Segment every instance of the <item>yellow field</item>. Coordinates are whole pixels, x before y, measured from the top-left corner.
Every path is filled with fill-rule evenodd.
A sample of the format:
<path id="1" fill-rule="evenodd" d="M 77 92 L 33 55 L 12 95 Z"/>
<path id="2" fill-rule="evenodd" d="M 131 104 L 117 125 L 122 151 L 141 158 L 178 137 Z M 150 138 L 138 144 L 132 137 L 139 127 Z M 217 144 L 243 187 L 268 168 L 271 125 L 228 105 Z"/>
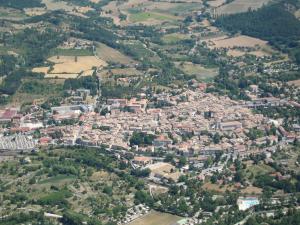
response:
<path id="1" fill-rule="evenodd" d="M 216 192 L 223 193 L 227 191 L 233 191 L 235 188 L 233 186 L 229 186 L 227 185 L 221 186 L 217 184 L 213 184 L 209 182 L 207 184 L 206 182 L 203 186 L 203 189 L 210 191 L 214 191 Z"/>
<path id="2" fill-rule="evenodd" d="M 82 76 L 92 76 L 94 72 L 94 70 L 86 70 L 88 71 L 84 71 L 81 75 Z"/>
<path id="3" fill-rule="evenodd" d="M 300 9 L 298 9 L 294 14 L 296 18 L 300 18 Z"/>
<path id="4" fill-rule="evenodd" d="M 51 74 L 45 74 L 45 78 L 54 79 L 72 79 L 70 78 L 74 79 L 78 77 L 80 75 L 76 74 L 71 74 L 61 73 L 53 74 L 49 73 Z"/>
<path id="5" fill-rule="evenodd" d="M 74 56 L 61 56 L 58 58 L 54 56 L 48 59 L 51 62 L 55 63 L 55 64 L 51 73 L 71 73 L 69 74 L 75 73 L 79 73 L 88 70 L 92 69 L 92 67 L 96 67 L 105 66 L 108 64 L 106 62 L 93 56 L 78 56 L 76 61 Z"/>
<path id="6" fill-rule="evenodd" d="M 238 50 L 230 49 L 229 51 L 228 49 L 227 55 L 231 56 L 236 57 L 244 56 L 245 54 L 256 55 L 254 56 L 258 57 L 270 56 L 270 54 L 262 50 L 253 51 L 249 52 L 246 52 Z"/>
<path id="7" fill-rule="evenodd" d="M 35 16 L 45 14 L 47 11 L 43 8 L 25 8 L 24 11 L 26 15 L 31 16 Z"/>
<path id="8" fill-rule="evenodd" d="M 49 69 L 49 67 L 38 67 L 36 68 L 35 68 L 31 71 L 37 73 L 42 73 L 47 74 Z"/>
<path id="9" fill-rule="evenodd" d="M 243 35 L 240 35 L 240 36 L 229 38 L 223 38 L 211 39 L 209 42 L 209 47 L 214 48 L 225 48 L 244 47 L 253 47 L 251 48 L 258 47 L 263 47 L 267 46 L 267 41 L 265 41 L 255 38 Z"/>
<path id="10" fill-rule="evenodd" d="M 84 76 L 88 76 L 92 75 L 94 70 L 91 68 L 96 67 L 106 66 L 107 64 L 106 62 L 93 56 L 78 56 L 76 62 L 74 56 L 61 56 L 58 58 L 55 56 L 52 57 L 47 60 L 53 63 L 54 63 L 53 69 L 50 71 L 50 67 L 38 67 L 33 69 L 32 71 L 35 72 L 39 73 L 43 73 L 45 74 L 45 78 L 57 78 L 61 79 L 76 78 L 78 77 L 81 72 L 82 74 L 80 75 Z"/>
<path id="11" fill-rule="evenodd" d="M 288 84 L 291 85 L 295 85 L 296 87 L 300 87 L 300 80 L 297 80 L 293 81 L 289 81 Z"/>
<path id="12" fill-rule="evenodd" d="M 67 3 L 63 1 L 47 0 L 42 0 L 43 1 L 41 2 L 45 4 L 47 9 L 50 10 L 59 10 L 63 9 L 67 11 L 72 11 L 73 7 L 72 5 L 68 5 Z"/>
<path id="13" fill-rule="evenodd" d="M 172 225 L 181 219 L 182 218 L 171 214 L 157 212 L 155 211 L 149 214 L 142 217 L 128 224 L 129 225 Z"/>

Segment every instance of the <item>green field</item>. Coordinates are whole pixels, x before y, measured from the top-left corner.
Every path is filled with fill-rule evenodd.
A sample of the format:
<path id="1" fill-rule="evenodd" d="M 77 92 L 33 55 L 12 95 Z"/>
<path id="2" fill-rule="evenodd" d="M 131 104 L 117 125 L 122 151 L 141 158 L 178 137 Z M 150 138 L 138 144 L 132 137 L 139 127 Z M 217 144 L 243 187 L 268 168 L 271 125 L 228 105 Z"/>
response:
<path id="1" fill-rule="evenodd" d="M 135 63 L 135 61 L 130 57 L 121 53 L 121 52 L 102 43 L 98 42 L 96 45 L 96 53 L 98 56 L 100 58 L 107 62 L 112 62 L 126 64 Z"/>
<path id="2" fill-rule="evenodd" d="M 171 214 L 163 213 L 162 213 L 154 211 L 149 214 L 138 219 L 128 224 L 131 225 L 172 225 L 183 218 Z"/>
<path id="3" fill-rule="evenodd" d="M 143 22 L 149 20 L 167 21 L 171 21 L 176 20 L 176 17 L 170 15 L 164 14 L 153 12 L 139 12 L 137 13 L 131 14 L 129 18 L 130 18 L 130 21 L 135 22 Z"/>
<path id="4" fill-rule="evenodd" d="M 188 13 L 189 13 L 198 9 L 202 9 L 201 4 L 197 3 L 176 3 L 176 6 L 167 10 L 163 9 L 162 10 L 158 9 L 157 11 L 163 13 L 170 13 L 174 14 L 181 15 Z"/>
<path id="5" fill-rule="evenodd" d="M 183 70 L 183 72 L 189 75 L 194 75 L 199 80 L 208 82 L 212 81 L 214 77 L 218 74 L 218 69 L 214 68 L 206 68 L 198 64 L 189 63 L 185 63 L 182 65 L 177 65 L 177 67 Z"/>
<path id="6" fill-rule="evenodd" d="M 58 56 L 56 55 L 63 56 L 93 56 L 93 53 L 91 49 L 66 49 L 56 48 L 52 50 L 51 49 L 50 56 Z"/>
<path id="7" fill-rule="evenodd" d="M 191 37 L 190 36 L 186 34 L 177 33 L 173 33 L 171 34 L 167 34 L 162 37 L 163 42 L 167 44 L 175 44 L 183 40 L 187 40 Z"/>
<path id="8" fill-rule="evenodd" d="M 249 178 L 252 173 L 253 177 L 260 176 L 260 175 L 264 175 L 274 172 L 275 170 L 271 167 L 267 165 L 263 164 L 258 164 L 260 165 L 252 165 L 247 168 L 246 172 Z"/>
<path id="9" fill-rule="evenodd" d="M 58 176 L 47 178 L 48 179 L 44 179 L 38 182 L 38 184 L 58 184 L 63 183 L 67 181 L 71 181 L 75 179 L 75 176 L 63 175 L 56 175 Z"/>

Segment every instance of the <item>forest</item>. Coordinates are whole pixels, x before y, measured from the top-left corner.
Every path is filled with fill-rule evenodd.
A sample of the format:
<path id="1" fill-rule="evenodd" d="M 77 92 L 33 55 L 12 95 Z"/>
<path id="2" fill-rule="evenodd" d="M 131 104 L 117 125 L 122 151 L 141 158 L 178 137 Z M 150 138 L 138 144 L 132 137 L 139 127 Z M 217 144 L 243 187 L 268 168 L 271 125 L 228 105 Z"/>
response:
<path id="1" fill-rule="evenodd" d="M 0 0 L 0 6 L 5 7 L 9 7 L 19 9 L 28 8 L 39 7 L 43 7 L 45 6 L 42 2 L 41 4 L 41 0 Z"/>

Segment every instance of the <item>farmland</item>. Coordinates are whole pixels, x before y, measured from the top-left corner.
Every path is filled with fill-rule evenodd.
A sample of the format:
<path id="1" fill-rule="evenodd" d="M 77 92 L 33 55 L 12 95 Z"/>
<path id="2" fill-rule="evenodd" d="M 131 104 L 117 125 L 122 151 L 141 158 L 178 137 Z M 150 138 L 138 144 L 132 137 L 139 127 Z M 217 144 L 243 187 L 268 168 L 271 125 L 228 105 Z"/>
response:
<path id="1" fill-rule="evenodd" d="M 168 34 L 163 36 L 162 40 L 167 44 L 175 44 L 182 40 L 186 40 L 190 39 L 190 36 L 185 34 L 175 33 L 171 34 Z"/>
<path id="2" fill-rule="evenodd" d="M 98 57 L 107 62 L 111 62 L 125 64 L 129 64 L 136 63 L 136 61 L 131 58 L 130 57 L 123 54 L 117 50 L 110 47 L 102 43 L 97 43 L 96 46 L 96 53 Z"/>
<path id="3" fill-rule="evenodd" d="M 178 68 L 180 68 L 186 73 L 190 75 L 195 75 L 197 79 L 204 81 L 209 81 L 213 79 L 218 73 L 218 70 L 214 68 L 206 68 L 198 64 L 195 64 L 187 62 L 182 65 L 178 64 Z"/>
<path id="4" fill-rule="evenodd" d="M 161 13 L 153 12 L 136 12 L 138 13 L 134 13 L 129 16 L 129 20 L 133 23 L 138 23 L 155 24 L 160 23 L 165 21 L 169 21 L 170 22 L 179 19 L 178 17 Z"/>
<path id="5" fill-rule="evenodd" d="M 297 86 L 295 87 L 300 87 L 300 80 L 294 80 L 296 81 L 292 81 L 288 82 L 288 84 L 293 85 Z"/>
<path id="6" fill-rule="evenodd" d="M 50 51 L 50 56 L 93 56 L 93 53 L 91 49 L 68 49 L 56 48 Z"/>
<path id="7" fill-rule="evenodd" d="M 229 14 L 233 14 L 237 13 L 246 12 L 250 9 L 249 8 L 254 10 L 255 9 L 259 8 L 266 4 L 270 2 L 270 0 L 250 0 L 252 1 L 246 0 L 234 0 L 234 1 L 228 4 L 226 4 L 217 8 L 217 13 L 218 15 Z"/>
<path id="8" fill-rule="evenodd" d="M 38 67 L 33 69 L 33 72 L 40 72 L 45 74 L 45 78 L 58 78 L 63 79 L 72 78 L 76 78 L 80 73 L 91 70 L 93 68 L 98 67 L 102 67 L 107 65 L 106 62 L 93 56 L 77 56 L 79 57 L 73 56 L 53 56 L 48 59 L 48 61 L 54 64 L 53 66 L 49 67 Z"/>
<path id="9" fill-rule="evenodd" d="M 210 40 L 209 46 L 212 48 L 225 48 L 244 47 L 253 47 L 251 48 L 258 47 L 265 47 L 267 44 L 267 42 L 259 39 L 250 37 L 248 36 L 241 35 L 239 36 L 229 38 L 227 37 L 214 39 Z"/>

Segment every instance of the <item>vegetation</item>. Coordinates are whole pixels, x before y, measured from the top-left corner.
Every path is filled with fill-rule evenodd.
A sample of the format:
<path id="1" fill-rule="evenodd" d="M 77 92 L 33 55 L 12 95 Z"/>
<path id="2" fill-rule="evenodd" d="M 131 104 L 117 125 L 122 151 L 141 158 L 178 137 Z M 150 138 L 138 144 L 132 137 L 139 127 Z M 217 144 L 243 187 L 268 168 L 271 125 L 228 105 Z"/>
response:
<path id="1" fill-rule="evenodd" d="M 19 9 L 29 8 L 40 7 L 44 7 L 45 5 L 41 3 L 41 0 L 0 0 L 0 6 L 5 7 L 9 7 Z"/>
<path id="2" fill-rule="evenodd" d="M 287 52 L 287 49 L 294 51 L 299 51 L 300 47 L 298 43 L 300 32 L 300 21 L 289 11 L 285 4 L 285 1 L 282 2 L 262 7 L 262 8 L 255 11 L 250 11 L 245 13 L 241 13 L 227 16 L 223 16 L 217 19 L 215 25 L 225 29 L 233 33 L 241 32 L 243 34 L 263 39 L 269 41 L 269 43 L 277 48 L 282 50 L 283 52 Z M 291 1 L 290 4 L 294 2 Z"/>

